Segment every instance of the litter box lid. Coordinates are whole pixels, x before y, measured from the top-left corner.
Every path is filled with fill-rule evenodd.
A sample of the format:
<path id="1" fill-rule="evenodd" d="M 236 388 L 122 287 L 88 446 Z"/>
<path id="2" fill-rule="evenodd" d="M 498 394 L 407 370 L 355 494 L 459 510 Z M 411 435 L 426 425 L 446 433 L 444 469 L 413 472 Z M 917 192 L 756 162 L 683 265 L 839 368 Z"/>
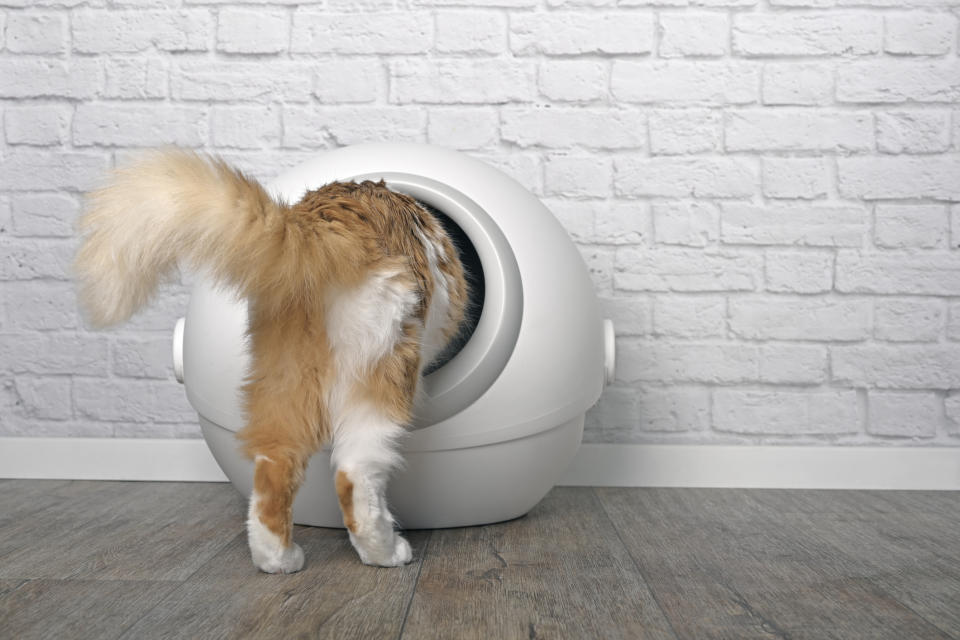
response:
<path id="1" fill-rule="evenodd" d="M 416 408 L 417 419 L 407 447 L 455 448 L 520 437 L 548 429 L 586 411 L 598 399 L 605 376 L 604 330 L 590 276 L 581 256 L 561 225 L 536 197 L 507 175 L 484 163 L 463 154 L 433 146 L 412 144 L 369 144 L 329 151 L 282 175 L 267 186 L 272 194 L 296 203 L 306 191 L 336 180 L 384 179 L 390 187 L 409 194 L 451 218 L 468 236 L 479 256 L 486 286 L 479 320 L 468 342 L 445 364 L 425 377 L 423 400 Z M 189 400 L 202 416 L 228 429 L 237 430 L 245 424 L 239 394 L 248 361 L 245 345 L 246 303 L 201 279 L 191 298 L 184 331 L 184 376 Z"/>

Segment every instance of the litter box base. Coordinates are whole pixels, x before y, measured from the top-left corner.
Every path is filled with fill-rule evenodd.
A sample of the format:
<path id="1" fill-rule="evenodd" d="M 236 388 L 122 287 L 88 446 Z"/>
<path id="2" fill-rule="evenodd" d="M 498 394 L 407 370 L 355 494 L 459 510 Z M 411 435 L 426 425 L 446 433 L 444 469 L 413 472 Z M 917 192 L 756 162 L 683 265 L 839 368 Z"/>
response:
<path id="1" fill-rule="evenodd" d="M 523 438 L 460 449 L 403 452 L 406 465 L 392 476 L 388 493 L 388 501 L 399 526 L 405 529 L 438 528 L 478 525 L 509 520 L 525 514 L 537 504 L 556 483 L 572 461 L 582 439 L 584 416 L 580 415 L 554 428 Z M 296 524 L 336 528 L 343 528 L 333 480 L 329 450 L 321 450 L 311 458 L 304 481 L 294 503 L 293 519 Z M 240 454 L 234 432 L 201 417 L 200 422 L 203 435 L 217 462 L 234 486 L 245 496 L 249 496 L 253 482 L 253 463 Z"/>

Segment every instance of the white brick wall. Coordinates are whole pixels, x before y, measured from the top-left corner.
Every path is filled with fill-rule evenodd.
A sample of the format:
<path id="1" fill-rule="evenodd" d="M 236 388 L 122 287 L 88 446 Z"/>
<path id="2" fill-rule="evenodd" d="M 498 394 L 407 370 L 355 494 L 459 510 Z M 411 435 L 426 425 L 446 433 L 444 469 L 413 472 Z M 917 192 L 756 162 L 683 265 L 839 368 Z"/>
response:
<path id="1" fill-rule="evenodd" d="M 582 249 L 607 315 L 616 321 L 619 337 L 618 378 L 588 417 L 588 442 L 960 445 L 960 68 L 957 0 L 195 0 L 0 0 L 0 435 L 197 437 L 196 420 L 172 376 L 168 347 L 173 322 L 186 306 L 189 276 L 165 286 L 152 306 L 116 331 L 90 332 L 78 316 L 69 272 L 81 195 L 111 166 L 143 147 L 176 144 L 215 151 L 259 177 L 270 178 L 322 149 L 371 140 L 412 140 L 462 149 L 501 168 L 543 198 Z"/>

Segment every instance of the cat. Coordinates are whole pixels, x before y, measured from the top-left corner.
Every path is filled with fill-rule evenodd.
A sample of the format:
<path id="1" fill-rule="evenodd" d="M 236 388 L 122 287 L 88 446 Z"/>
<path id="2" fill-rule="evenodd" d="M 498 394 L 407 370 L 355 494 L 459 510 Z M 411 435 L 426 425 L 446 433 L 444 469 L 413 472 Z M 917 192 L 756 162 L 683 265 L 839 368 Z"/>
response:
<path id="1" fill-rule="evenodd" d="M 397 533 L 384 495 L 390 473 L 401 461 L 398 442 L 408 424 L 422 371 L 457 334 L 469 294 L 458 252 L 436 217 L 409 196 L 393 192 L 382 182 L 335 182 L 307 192 L 295 205 L 272 198 L 260 184 L 218 158 L 184 150 L 154 151 L 112 174 L 105 186 L 90 193 L 80 223 L 81 243 L 75 262 L 80 304 L 92 326 L 103 327 L 123 322 L 148 301 L 159 283 L 181 261 L 238 290 L 248 301 L 251 366 L 243 391 L 247 423 L 238 434 L 244 454 L 254 461 L 254 481 L 247 517 L 248 541 L 253 562 L 264 573 L 291 573 L 302 569 L 305 554 L 292 539 L 292 504 L 310 455 L 331 442 L 336 492 L 350 540 L 365 565 L 400 566 L 413 559 L 410 544 Z"/>

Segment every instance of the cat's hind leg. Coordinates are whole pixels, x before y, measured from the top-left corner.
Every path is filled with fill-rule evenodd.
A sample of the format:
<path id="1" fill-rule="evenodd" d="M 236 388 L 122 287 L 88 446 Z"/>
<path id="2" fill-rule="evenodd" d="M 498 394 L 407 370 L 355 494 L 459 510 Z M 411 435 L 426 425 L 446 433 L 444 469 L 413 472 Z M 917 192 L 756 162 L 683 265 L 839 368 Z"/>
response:
<path id="1" fill-rule="evenodd" d="M 364 401 L 345 409 L 334 432 L 332 460 L 335 468 L 335 485 L 345 525 L 349 532 L 350 540 L 364 564 L 388 567 L 404 565 L 412 560 L 412 552 L 409 543 L 394 530 L 394 521 L 389 511 L 385 495 L 390 473 L 398 464 L 397 441 L 404 432 L 403 428 L 373 403 Z"/>

